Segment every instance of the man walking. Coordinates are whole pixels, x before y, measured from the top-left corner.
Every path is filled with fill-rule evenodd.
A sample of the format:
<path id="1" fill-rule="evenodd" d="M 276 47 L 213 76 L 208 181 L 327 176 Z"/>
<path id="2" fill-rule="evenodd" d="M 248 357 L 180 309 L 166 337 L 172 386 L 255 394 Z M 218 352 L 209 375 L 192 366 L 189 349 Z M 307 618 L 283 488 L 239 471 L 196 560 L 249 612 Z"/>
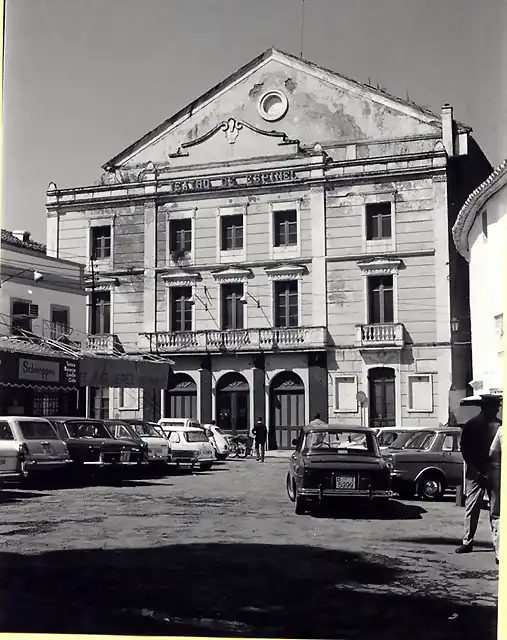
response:
<path id="1" fill-rule="evenodd" d="M 491 517 L 492 501 L 491 482 L 488 473 L 490 469 L 490 449 L 496 435 L 500 422 L 497 417 L 501 402 L 501 397 L 489 394 L 484 394 L 478 403 L 481 408 L 480 414 L 467 422 L 462 429 L 461 440 L 461 452 L 466 466 L 465 473 L 466 486 L 465 491 L 465 515 L 463 544 L 454 551 L 459 554 L 472 552 L 473 548 L 473 543 L 477 528 L 484 497 L 487 490 L 490 501 L 490 517 L 493 538 L 495 539 L 495 534 Z M 497 508 L 494 503 L 493 509 Z"/>
<path id="2" fill-rule="evenodd" d="M 264 462 L 265 454 L 265 446 L 267 438 L 268 429 L 259 416 L 257 421 L 252 430 L 255 439 L 255 443 L 256 457 L 257 461 Z"/>

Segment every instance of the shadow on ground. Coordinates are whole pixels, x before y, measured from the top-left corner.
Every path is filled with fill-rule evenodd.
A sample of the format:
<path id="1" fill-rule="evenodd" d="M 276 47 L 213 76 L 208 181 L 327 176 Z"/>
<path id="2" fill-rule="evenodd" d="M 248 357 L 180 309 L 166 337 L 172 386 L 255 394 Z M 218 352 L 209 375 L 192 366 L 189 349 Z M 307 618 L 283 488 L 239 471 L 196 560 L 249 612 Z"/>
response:
<path id="1" fill-rule="evenodd" d="M 330 519 L 381 520 L 420 520 L 427 511 L 419 505 L 405 504 L 396 500 L 389 500 L 383 504 L 379 504 L 366 502 L 355 502 L 346 503 L 344 500 L 337 503 L 330 502 L 314 509 L 311 513 L 311 517 Z"/>
<path id="2" fill-rule="evenodd" d="M 348 640 L 428 640 L 491 640 L 495 637 L 496 611 L 493 607 L 468 606 L 432 596 L 432 585 L 423 593 L 416 573 L 408 574 L 396 566 L 369 560 L 358 554 L 306 546 L 235 544 L 173 545 L 156 549 L 106 550 L 73 550 L 45 553 L 38 555 L 0 554 L 0 632 L 173 635 L 230 637 L 330 638 Z M 388 589 L 397 579 L 414 580 L 418 588 L 418 595 L 400 595 Z"/>
<path id="3" fill-rule="evenodd" d="M 403 542 L 420 545 L 449 546 L 457 546 L 461 545 L 461 539 L 458 537 L 432 536 L 420 536 L 416 537 L 406 537 L 402 538 L 398 537 L 396 539 L 397 542 Z M 493 550 L 493 544 L 480 541 L 474 541 L 474 547 L 484 549 Z"/>
<path id="4" fill-rule="evenodd" d="M 45 495 L 47 495 L 40 492 L 30 492 L 26 491 L 16 490 L 9 488 L 3 489 L 3 487 L 0 491 L 0 504 L 5 504 L 18 503 L 35 498 L 39 499 Z"/>

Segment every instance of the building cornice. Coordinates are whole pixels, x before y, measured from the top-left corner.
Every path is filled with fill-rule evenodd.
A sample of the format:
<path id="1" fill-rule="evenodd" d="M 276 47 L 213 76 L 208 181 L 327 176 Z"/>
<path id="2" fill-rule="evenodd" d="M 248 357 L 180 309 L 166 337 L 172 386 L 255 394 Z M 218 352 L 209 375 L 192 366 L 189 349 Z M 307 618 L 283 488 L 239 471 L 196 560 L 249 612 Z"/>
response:
<path id="1" fill-rule="evenodd" d="M 493 197 L 499 190 L 507 184 L 507 158 L 494 170 L 486 180 L 482 183 L 470 194 L 462 207 L 452 228 L 452 232 L 455 245 L 459 253 L 469 262 L 469 256 L 468 235 L 477 215 L 487 201 Z"/>

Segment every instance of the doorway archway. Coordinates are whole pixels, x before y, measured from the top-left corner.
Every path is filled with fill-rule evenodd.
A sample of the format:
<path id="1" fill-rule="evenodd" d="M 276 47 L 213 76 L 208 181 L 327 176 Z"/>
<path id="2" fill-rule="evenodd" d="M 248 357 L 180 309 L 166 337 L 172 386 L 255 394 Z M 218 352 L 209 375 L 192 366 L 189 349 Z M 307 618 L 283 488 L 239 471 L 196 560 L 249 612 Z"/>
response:
<path id="1" fill-rule="evenodd" d="M 305 425 L 305 386 L 300 376 L 291 371 L 284 371 L 277 374 L 272 380 L 269 394 L 270 436 L 270 443 L 281 448 L 291 448 L 293 439 L 301 427 Z M 276 443 L 271 441 L 276 438 Z"/>
<path id="2" fill-rule="evenodd" d="M 173 378 L 171 385 L 166 392 L 165 417 L 172 418 L 190 418 L 197 419 L 197 386 L 193 378 L 187 374 L 183 373 L 176 373 Z"/>
<path id="3" fill-rule="evenodd" d="M 248 382 L 244 376 L 237 372 L 231 372 L 223 375 L 218 381 L 216 387 L 216 410 L 217 422 L 221 429 L 230 432 L 234 435 L 238 432 L 249 431 L 250 425 L 250 390 Z"/>
<path id="4" fill-rule="evenodd" d="M 384 427 L 392 427 L 396 426 L 396 407 L 395 370 L 389 367 L 375 367 L 370 369 L 368 373 L 369 393 L 369 426 L 373 428 Z"/>

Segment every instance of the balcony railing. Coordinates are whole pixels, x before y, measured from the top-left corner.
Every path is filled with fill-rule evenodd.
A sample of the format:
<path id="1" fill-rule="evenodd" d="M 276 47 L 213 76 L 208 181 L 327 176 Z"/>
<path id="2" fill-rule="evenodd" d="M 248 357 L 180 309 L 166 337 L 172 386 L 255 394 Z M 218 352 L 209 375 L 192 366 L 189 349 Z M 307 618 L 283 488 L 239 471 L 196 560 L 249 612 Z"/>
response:
<path id="1" fill-rule="evenodd" d="M 88 334 L 86 342 L 86 349 L 94 352 L 95 353 L 110 354 L 119 352 L 123 350 L 120 340 L 116 334 Z"/>
<path id="2" fill-rule="evenodd" d="M 321 350 L 327 348 L 327 331 L 325 327 L 297 327 L 293 328 L 265 328 L 259 329 L 217 330 L 178 332 L 163 332 L 143 334 L 148 339 L 150 350 L 158 352 L 202 352 L 271 351 L 275 350 L 296 351 Z"/>
<path id="3" fill-rule="evenodd" d="M 388 323 L 386 324 L 378 324 L 356 325 L 356 347 L 368 349 L 383 348 L 396 348 L 401 349 L 404 345 L 404 326 L 400 323 Z"/>

